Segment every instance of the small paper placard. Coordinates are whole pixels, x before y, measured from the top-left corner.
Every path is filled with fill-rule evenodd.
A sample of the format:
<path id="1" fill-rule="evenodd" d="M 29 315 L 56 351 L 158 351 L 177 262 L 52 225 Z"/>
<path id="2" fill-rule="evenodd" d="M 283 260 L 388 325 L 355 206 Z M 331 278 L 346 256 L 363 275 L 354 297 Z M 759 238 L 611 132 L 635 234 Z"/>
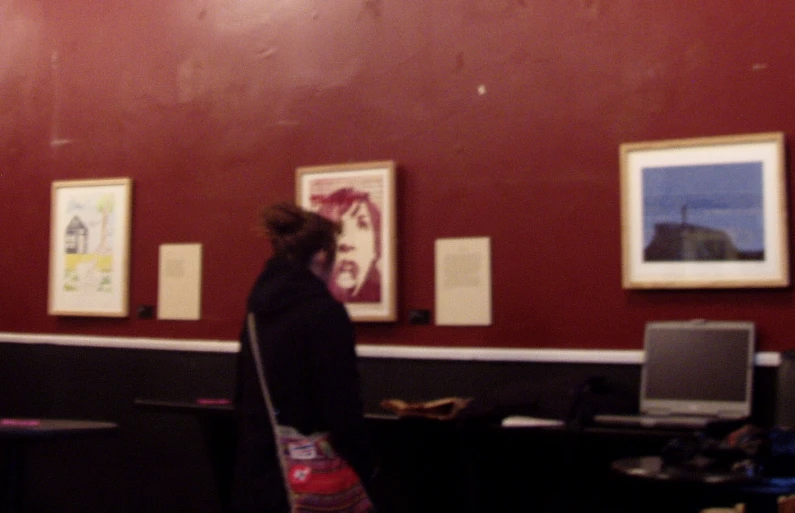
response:
<path id="1" fill-rule="evenodd" d="M 197 243 L 187 244 L 164 244 L 160 246 L 159 257 L 159 277 L 157 318 L 163 320 L 200 320 L 201 299 L 202 245 Z"/>
<path id="2" fill-rule="evenodd" d="M 437 239 L 435 245 L 435 303 L 437 325 L 485 326 L 491 325 L 492 321 L 491 249 L 490 238 L 485 237 Z"/>

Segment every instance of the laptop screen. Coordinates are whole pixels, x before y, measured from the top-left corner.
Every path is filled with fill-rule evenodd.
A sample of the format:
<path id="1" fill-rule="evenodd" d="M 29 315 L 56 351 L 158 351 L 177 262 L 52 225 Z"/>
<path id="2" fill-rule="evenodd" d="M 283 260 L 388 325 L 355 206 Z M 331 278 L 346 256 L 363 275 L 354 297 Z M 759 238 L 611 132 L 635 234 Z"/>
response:
<path id="1" fill-rule="evenodd" d="M 750 322 L 714 321 L 669 321 L 665 322 L 651 322 L 646 325 L 644 344 L 644 359 L 641 382 L 641 411 L 645 413 L 662 413 L 717 416 L 733 418 L 740 418 L 750 415 L 754 360 L 754 345 L 755 333 L 754 324 Z"/>

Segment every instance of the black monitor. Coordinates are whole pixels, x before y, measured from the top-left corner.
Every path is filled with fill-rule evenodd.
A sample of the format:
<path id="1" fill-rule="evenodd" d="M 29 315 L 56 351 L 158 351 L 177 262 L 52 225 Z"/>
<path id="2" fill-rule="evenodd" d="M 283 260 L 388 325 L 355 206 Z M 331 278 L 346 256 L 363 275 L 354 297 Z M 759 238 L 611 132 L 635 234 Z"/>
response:
<path id="1" fill-rule="evenodd" d="M 755 328 L 752 322 L 720 321 L 664 321 L 647 323 L 645 333 L 640 408 L 645 413 L 662 412 L 672 414 L 701 415 L 740 418 L 750 416 L 754 361 Z"/>

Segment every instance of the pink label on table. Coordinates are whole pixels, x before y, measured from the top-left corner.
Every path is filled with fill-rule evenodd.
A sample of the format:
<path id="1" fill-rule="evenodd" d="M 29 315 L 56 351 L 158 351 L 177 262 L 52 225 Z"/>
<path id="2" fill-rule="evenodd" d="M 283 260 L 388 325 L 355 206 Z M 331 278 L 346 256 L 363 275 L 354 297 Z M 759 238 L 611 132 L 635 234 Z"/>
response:
<path id="1" fill-rule="evenodd" d="M 205 405 L 226 405 L 231 404 L 231 400 L 226 398 L 200 398 L 196 400 L 196 404 Z"/>
<path id="2" fill-rule="evenodd" d="M 36 419 L 20 419 L 8 418 L 0 419 L 0 426 L 21 427 L 34 427 L 40 425 L 40 420 Z"/>

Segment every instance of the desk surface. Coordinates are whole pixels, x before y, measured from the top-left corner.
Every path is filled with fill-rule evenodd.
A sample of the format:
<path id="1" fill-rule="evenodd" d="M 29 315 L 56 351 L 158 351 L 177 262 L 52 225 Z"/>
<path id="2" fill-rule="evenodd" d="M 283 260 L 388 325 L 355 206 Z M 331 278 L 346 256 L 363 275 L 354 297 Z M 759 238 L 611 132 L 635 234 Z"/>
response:
<path id="1" fill-rule="evenodd" d="M 0 419 L 0 439 L 26 439 L 56 437 L 71 437 L 96 434 L 115 431 L 118 427 L 117 423 L 103 421 L 60 419 L 1 418 Z"/>
<path id="2" fill-rule="evenodd" d="M 149 399 L 139 399 L 134 399 L 134 405 L 140 407 L 154 410 L 175 412 L 196 413 L 230 414 L 234 413 L 234 406 L 230 399 L 222 398 L 201 398 L 191 401 L 180 401 Z"/>

